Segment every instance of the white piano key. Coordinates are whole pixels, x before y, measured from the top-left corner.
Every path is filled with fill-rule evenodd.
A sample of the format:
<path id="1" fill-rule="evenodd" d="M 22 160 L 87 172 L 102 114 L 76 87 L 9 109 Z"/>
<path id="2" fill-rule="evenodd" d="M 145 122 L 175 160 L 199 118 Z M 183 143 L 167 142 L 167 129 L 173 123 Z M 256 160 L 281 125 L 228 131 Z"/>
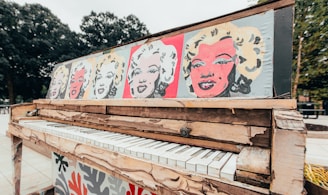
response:
<path id="1" fill-rule="evenodd" d="M 157 142 L 153 144 L 149 147 L 147 149 L 145 152 L 145 159 L 149 160 L 153 162 L 157 163 L 159 162 L 159 158 L 158 153 L 159 148 L 161 148 L 168 145 L 170 143 L 168 142 L 160 141 L 158 142 L 157 140 Z"/>
<path id="2" fill-rule="evenodd" d="M 100 140 L 104 137 L 108 135 L 108 132 L 106 131 L 101 131 L 98 133 L 92 134 L 92 137 L 94 137 L 94 145 L 98 147 L 102 147 L 103 144 Z"/>
<path id="3" fill-rule="evenodd" d="M 156 140 L 150 139 L 148 139 L 152 141 L 150 141 L 144 144 L 140 144 L 135 147 L 136 149 L 137 147 L 137 157 L 142 158 L 144 158 L 145 154 L 148 150 L 148 148 L 156 142 Z"/>
<path id="4" fill-rule="evenodd" d="M 130 154 L 135 157 L 142 156 L 143 158 L 143 154 L 144 150 L 143 147 L 148 144 L 153 142 L 156 141 L 151 139 L 147 139 L 145 140 L 141 143 L 138 144 L 134 146 L 129 147 L 130 153 Z"/>
<path id="5" fill-rule="evenodd" d="M 107 149 L 109 149 L 109 144 L 105 141 L 108 139 L 118 134 L 112 132 L 108 132 L 108 134 L 103 136 L 100 138 L 99 138 L 98 142 L 100 143 L 100 147 Z"/>
<path id="6" fill-rule="evenodd" d="M 64 123 L 52 122 L 46 121 L 46 124 L 44 125 L 49 126 L 62 125 L 64 125 Z"/>
<path id="7" fill-rule="evenodd" d="M 117 140 L 116 145 L 115 143 L 114 148 L 113 150 L 117 152 L 118 152 L 120 148 L 130 141 L 132 140 L 132 141 L 136 139 L 136 137 L 132 136 L 127 136 L 127 137 Z M 124 152 L 124 149 L 123 150 Z"/>
<path id="8" fill-rule="evenodd" d="M 40 121 L 34 122 L 36 121 L 32 122 L 34 121 L 27 123 L 25 123 L 25 127 L 27 127 L 40 131 L 44 131 L 44 130 L 47 126 L 47 124 L 61 124 L 59 123 L 50 122 L 44 121 Z"/>
<path id="9" fill-rule="evenodd" d="M 44 123 L 48 123 L 48 121 L 42 120 L 19 120 L 19 124 L 22 124 L 20 125 L 25 124 L 31 124 Z"/>
<path id="10" fill-rule="evenodd" d="M 208 166 L 208 175 L 216 177 L 221 178 L 221 170 L 226 163 L 230 158 L 232 155 L 232 153 L 230 152 L 226 152 L 221 158 L 220 154 L 214 159 L 213 160 Z"/>
<path id="11" fill-rule="evenodd" d="M 49 127 L 52 126 L 50 127 L 63 128 L 68 126 L 72 126 L 70 125 L 59 123 L 48 123 L 45 125 Z"/>
<path id="12" fill-rule="evenodd" d="M 92 129 L 88 130 L 90 131 L 83 131 L 85 132 L 81 133 L 81 137 L 84 137 L 84 143 L 91 145 L 94 145 L 95 139 L 96 138 L 94 134 L 98 133 L 97 132 L 96 130 Z"/>
<path id="13" fill-rule="evenodd" d="M 145 144 L 143 143 L 148 143 L 149 141 L 150 140 L 146 138 L 142 138 L 142 136 L 139 140 L 133 141 L 129 144 L 125 146 L 124 151 L 123 153 L 129 155 L 131 154 L 131 148 L 135 147 L 136 145 Z"/>
<path id="14" fill-rule="evenodd" d="M 43 131 L 44 127 L 49 123 L 48 121 L 40 120 L 35 121 L 31 120 L 33 121 L 27 121 L 21 122 L 25 125 L 23 126 L 34 129 L 41 131 Z"/>
<path id="15" fill-rule="evenodd" d="M 209 149 L 203 149 L 197 154 L 195 154 L 197 155 L 186 162 L 186 169 L 193 172 L 196 172 L 196 164 L 200 161 L 201 161 L 202 158 L 212 150 Z"/>
<path id="16" fill-rule="evenodd" d="M 123 153 L 125 153 L 125 150 L 129 147 L 137 144 L 146 138 L 136 137 L 132 136 L 133 139 L 131 139 L 127 141 L 121 143 L 117 145 L 118 149 L 118 152 Z"/>
<path id="17" fill-rule="evenodd" d="M 165 145 L 166 143 L 167 142 L 160 141 L 156 141 L 154 142 L 153 142 L 145 148 L 144 157 L 144 159 L 148 160 L 152 160 L 152 154 L 154 154 L 154 151 L 158 150 L 156 148 L 162 145 Z"/>
<path id="18" fill-rule="evenodd" d="M 161 154 L 159 159 L 159 163 L 163 164 L 168 165 L 168 158 L 171 158 L 169 157 L 174 155 L 173 154 L 182 149 L 186 147 L 185 145 L 180 145 L 180 144 L 175 147 L 168 150 Z"/>
<path id="19" fill-rule="evenodd" d="M 102 137 L 100 140 L 114 140 L 122 135 L 123 134 L 112 132 L 109 133 L 111 134 Z"/>
<path id="20" fill-rule="evenodd" d="M 102 136 L 98 138 L 97 142 L 99 143 L 99 147 L 101 147 L 107 149 L 113 149 L 113 145 L 111 140 L 115 138 L 114 137 L 120 136 L 116 134 L 110 134 L 112 133 L 108 134 L 108 132 L 106 135 L 102 135 Z"/>
<path id="21" fill-rule="evenodd" d="M 212 162 L 214 158 L 218 156 L 221 152 L 222 151 L 215 151 L 213 150 L 206 155 L 199 161 L 196 164 L 196 172 L 204 174 L 208 174 L 208 165 Z"/>
<path id="22" fill-rule="evenodd" d="M 176 167 L 177 165 L 177 159 L 181 154 L 184 151 L 188 150 L 191 147 L 187 145 L 180 145 L 181 146 L 177 148 L 177 150 L 172 151 L 166 153 L 168 154 L 164 154 L 163 157 L 167 158 L 167 165 L 172 167 Z"/>
<path id="23" fill-rule="evenodd" d="M 228 161 L 224 166 L 221 171 L 221 178 L 223 178 L 227 179 L 231 181 L 234 181 L 235 171 L 236 171 L 237 157 L 239 155 L 233 154 Z"/>
<path id="24" fill-rule="evenodd" d="M 180 145 L 176 143 L 172 143 L 168 142 L 163 145 L 161 145 L 156 148 L 156 152 L 152 153 L 152 161 L 158 163 L 159 163 L 160 159 L 160 158 L 162 155 L 162 154 L 171 149 L 175 148 L 175 147 Z"/>
<path id="25" fill-rule="evenodd" d="M 106 138 L 101 141 L 108 146 L 108 149 L 114 151 L 115 144 L 119 143 L 121 141 L 118 141 L 126 137 L 126 135 L 120 134 L 116 134 L 118 135 L 111 136 Z"/>
<path id="26" fill-rule="evenodd" d="M 185 151 L 184 151 L 179 155 L 175 158 L 176 160 L 177 167 L 180 168 L 186 169 L 186 162 L 190 159 L 194 157 L 195 155 L 196 154 L 201 150 L 203 149 L 199 147 L 190 147 L 190 148 Z"/>

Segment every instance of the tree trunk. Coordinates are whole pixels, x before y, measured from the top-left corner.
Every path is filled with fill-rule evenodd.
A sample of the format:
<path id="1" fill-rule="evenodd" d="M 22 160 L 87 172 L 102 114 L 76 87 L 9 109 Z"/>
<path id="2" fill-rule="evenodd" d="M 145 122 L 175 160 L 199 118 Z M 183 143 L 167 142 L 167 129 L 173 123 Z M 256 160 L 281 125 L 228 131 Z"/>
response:
<path id="1" fill-rule="evenodd" d="M 7 84 L 8 90 L 9 102 L 10 104 L 14 104 L 15 102 L 14 88 L 13 83 L 12 77 L 10 73 L 8 73 L 7 76 Z"/>
<path id="2" fill-rule="evenodd" d="M 300 73 L 301 65 L 301 60 L 302 44 L 303 38 L 301 35 L 299 38 L 299 45 L 298 49 L 297 64 L 296 73 L 293 86 L 292 97 L 295 98 L 296 98 L 297 94 L 297 90 L 299 82 Z"/>

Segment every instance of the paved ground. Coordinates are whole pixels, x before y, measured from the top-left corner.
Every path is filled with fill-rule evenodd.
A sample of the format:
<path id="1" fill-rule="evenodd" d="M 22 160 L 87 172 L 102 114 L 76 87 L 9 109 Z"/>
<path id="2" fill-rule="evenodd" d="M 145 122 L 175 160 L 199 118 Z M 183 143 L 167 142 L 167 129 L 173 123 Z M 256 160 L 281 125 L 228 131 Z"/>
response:
<path id="1" fill-rule="evenodd" d="M 328 167 L 328 131 L 308 131 L 308 134 L 306 142 L 306 162 L 313 164 L 317 164 L 322 165 Z M 306 124 L 312 124 L 319 125 L 328 126 L 328 116 L 324 116 L 320 115 L 318 119 L 304 119 L 304 120 Z"/>
<path id="2" fill-rule="evenodd" d="M 52 170 L 51 159 L 36 152 L 27 147 L 23 146 L 22 166 L 21 175 L 21 194 L 24 195 L 39 191 L 48 187 L 52 185 Z M 12 175 L 13 169 L 11 159 L 11 139 L 4 134 L 7 130 L 9 115 L 0 114 L 0 195 L 13 195 L 13 190 Z"/>
<path id="3" fill-rule="evenodd" d="M 328 126 L 328 115 L 321 115 L 317 118 L 319 119 L 304 119 L 305 123 L 311 124 L 315 124 L 320 125 Z"/>
<path id="4" fill-rule="evenodd" d="M 48 158 L 24 146 L 23 149 L 22 170 L 21 187 L 21 194 L 23 195 L 38 191 L 52 185 L 52 176 L 51 159 Z M 0 184 L 0 194 L 9 195 L 13 194 L 12 179 L 12 170 L 13 168 L 11 164 L 11 140 L 5 134 L 8 125 L 9 115 L 0 114 Z M 324 132 L 309 132 L 306 142 L 306 162 L 314 164 L 324 165 L 328 167 L 328 131 Z M 319 119 L 304 119 L 305 123 L 316 124 L 328 126 L 328 116 L 319 116 Z"/>

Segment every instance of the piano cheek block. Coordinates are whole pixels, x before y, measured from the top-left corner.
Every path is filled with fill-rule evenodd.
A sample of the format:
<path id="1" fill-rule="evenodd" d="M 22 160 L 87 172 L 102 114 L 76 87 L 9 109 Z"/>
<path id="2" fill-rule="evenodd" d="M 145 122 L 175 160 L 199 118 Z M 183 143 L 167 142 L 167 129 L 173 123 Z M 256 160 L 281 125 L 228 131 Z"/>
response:
<path id="1" fill-rule="evenodd" d="M 186 127 L 182 127 L 180 130 L 180 135 L 183 137 L 189 137 L 190 135 L 191 129 Z"/>

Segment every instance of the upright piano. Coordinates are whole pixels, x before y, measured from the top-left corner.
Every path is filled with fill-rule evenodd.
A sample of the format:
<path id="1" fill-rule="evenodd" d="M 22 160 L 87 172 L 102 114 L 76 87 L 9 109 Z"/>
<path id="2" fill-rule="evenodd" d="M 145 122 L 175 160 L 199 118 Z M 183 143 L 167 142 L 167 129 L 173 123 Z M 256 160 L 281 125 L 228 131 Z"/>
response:
<path id="1" fill-rule="evenodd" d="M 203 22 L 152 35 L 142 40 L 58 64 L 53 71 L 48 93 L 46 99 L 37 99 L 32 102 L 11 106 L 11 115 L 8 132 L 12 138 L 15 194 L 19 194 L 21 157 L 23 140 L 52 151 L 54 189 L 56 194 L 221 194 L 305 194 L 303 176 L 306 131 L 302 116 L 296 111 L 296 100 L 290 98 L 292 28 L 293 1 L 287 1 L 273 1 Z"/>

